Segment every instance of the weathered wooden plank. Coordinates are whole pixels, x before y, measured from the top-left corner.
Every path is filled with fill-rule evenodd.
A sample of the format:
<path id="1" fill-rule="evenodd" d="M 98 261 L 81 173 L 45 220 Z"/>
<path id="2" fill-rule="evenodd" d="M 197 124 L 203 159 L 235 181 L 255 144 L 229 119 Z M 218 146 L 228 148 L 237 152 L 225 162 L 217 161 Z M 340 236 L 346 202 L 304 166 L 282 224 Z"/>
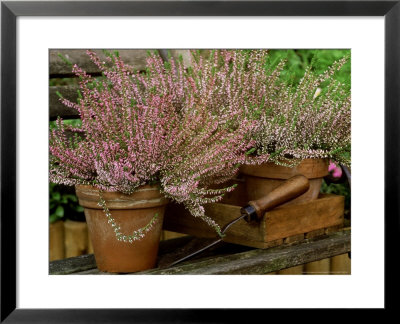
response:
<path id="1" fill-rule="evenodd" d="M 100 74 L 98 67 L 91 61 L 89 56 L 86 53 L 86 49 L 51 49 L 49 55 L 49 71 L 51 77 L 64 77 L 73 76 L 72 67 L 62 59 L 59 56 L 59 54 L 63 55 L 67 60 L 73 64 L 76 64 L 88 73 L 91 74 Z M 137 70 L 144 70 L 146 65 L 147 50 L 141 49 L 122 49 L 118 51 L 120 56 L 124 63 L 131 65 Z M 105 60 L 105 55 L 100 48 L 99 50 L 94 50 L 102 60 Z M 115 50 L 109 49 L 110 53 Z"/>
<path id="2" fill-rule="evenodd" d="M 234 253 L 235 248 L 243 249 L 243 247 L 227 244 L 224 253 L 214 255 L 210 250 L 207 257 L 202 256 L 200 260 L 190 260 L 169 269 L 154 269 L 132 274 L 153 274 L 157 275 L 164 274 L 170 275 L 175 274 L 264 274 L 315 261 L 346 253 L 350 251 L 350 242 L 351 234 L 350 230 L 346 230 L 331 234 L 321 238 L 306 240 L 296 245 L 289 246 L 285 245 L 265 250 L 259 249 L 242 250 L 240 253 Z M 105 274 L 98 271 L 95 267 L 94 255 L 86 255 L 84 256 L 56 261 L 50 263 L 50 274 Z M 181 238 L 160 242 L 166 244 L 160 244 L 160 254 L 166 253 L 166 250 L 172 252 L 181 247 L 182 243 L 186 243 L 193 239 L 193 237 L 183 237 Z"/>
<path id="3" fill-rule="evenodd" d="M 72 76 L 71 69 L 68 64 L 63 61 L 57 54 L 59 52 L 69 57 L 70 61 L 77 60 L 77 64 L 84 68 L 88 68 L 88 72 L 95 75 L 100 73 L 96 66 L 92 64 L 88 56 L 86 55 L 84 50 L 50 50 L 50 77 L 59 76 Z M 78 89 L 78 85 L 70 85 L 66 86 L 51 86 L 49 92 L 50 120 L 54 120 L 59 116 L 65 119 L 70 119 L 79 118 L 79 114 L 75 109 L 67 107 L 60 102 L 57 92 L 61 93 L 66 98 L 73 102 L 76 102 L 78 97 L 77 91 Z M 119 53 L 124 62 L 132 65 L 139 70 L 143 70 L 145 67 L 146 55 L 147 55 L 145 50 L 120 50 Z M 171 50 L 172 57 L 178 58 L 181 54 L 183 57 L 184 66 L 190 66 L 190 55 L 188 50 Z M 100 55 L 104 58 L 104 53 Z M 82 62 L 82 66 L 79 62 Z"/>
<path id="4" fill-rule="evenodd" d="M 73 102 L 77 102 L 78 95 L 77 91 L 79 86 L 75 86 L 51 86 L 49 89 L 49 116 L 50 120 L 55 120 L 59 116 L 65 119 L 72 119 L 79 118 L 79 114 L 77 110 L 70 108 L 66 107 L 59 99 L 60 99 L 56 92 L 58 92 L 65 98 Z"/>
<path id="5" fill-rule="evenodd" d="M 191 66 L 191 59 L 190 50 L 178 49 L 159 49 L 160 54 L 164 61 L 166 61 L 168 58 L 168 51 L 173 58 L 178 59 L 181 55 L 183 62 L 185 68 Z"/>
<path id="6" fill-rule="evenodd" d="M 50 263 L 50 267 L 49 274 L 68 274 L 79 273 L 103 274 L 97 269 L 95 259 L 93 254 L 86 255 L 59 260 Z M 194 238 L 192 237 L 186 236 L 175 239 L 172 239 L 165 241 L 160 242 L 159 253 L 160 256 L 168 255 L 169 254 L 188 244 Z"/>
<path id="7" fill-rule="evenodd" d="M 190 236 L 186 236 L 159 242 L 160 243 L 157 264 L 162 264 L 166 265 L 172 263 L 172 262 L 192 253 L 209 244 L 214 239 L 203 239 Z M 253 249 L 248 247 L 222 242 L 191 258 L 191 260 L 201 259 L 205 259 L 219 255 L 228 255 L 247 251 Z M 66 266 L 66 274 L 105 274 L 96 268 L 96 264 L 91 258 L 87 259 L 88 264 L 86 265 L 82 264 L 81 256 L 76 258 L 77 263 L 77 267 L 74 271 L 71 266 L 72 263 L 75 258 L 60 260 L 61 262 L 65 262 Z M 59 264 L 55 274 L 61 274 L 58 269 L 63 267 Z M 84 266 L 87 270 L 82 271 L 82 266 Z M 51 271 L 50 274 L 54 274 Z"/>
<path id="8" fill-rule="evenodd" d="M 49 268 L 49 274 L 54 275 L 70 274 L 91 269 L 96 268 L 96 264 L 95 259 L 93 254 L 89 254 L 80 256 L 69 258 L 61 260 L 57 260 L 50 263 Z"/>
<path id="9" fill-rule="evenodd" d="M 350 252 L 350 231 L 344 231 L 335 233 L 320 239 L 307 240 L 297 245 L 287 246 L 280 246 L 275 248 L 263 250 L 259 249 L 227 256 L 217 257 L 203 261 L 193 262 L 188 261 L 181 265 L 178 265 L 172 268 L 162 270 L 158 269 L 141 272 L 136 274 L 144 274 L 167 275 L 180 274 L 201 275 L 208 274 L 212 275 L 223 274 L 264 274 L 307 263 L 320 260 L 345 253 Z"/>
<path id="10" fill-rule="evenodd" d="M 100 71 L 96 65 L 92 62 L 86 53 L 86 49 L 52 49 L 49 54 L 50 58 L 49 71 L 51 77 L 70 77 L 75 75 L 72 72 L 72 67 L 59 56 L 59 54 L 63 55 L 71 64 L 76 64 L 88 73 L 95 75 L 99 75 Z M 130 65 L 135 69 L 139 71 L 144 71 L 146 67 L 147 49 L 119 49 L 118 52 L 120 57 L 125 63 Z M 169 50 L 161 50 L 164 51 L 162 56 L 165 60 L 168 56 L 166 51 L 170 51 L 171 56 L 175 58 L 182 56 L 184 65 L 186 67 L 190 66 L 191 60 L 189 50 L 177 49 L 171 49 Z M 101 49 L 93 50 L 98 54 L 101 59 L 105 61 L 106 56 Z M 116 51 L 113 49 L 107 49 L 111 52 Z M 150 51 L 156 51 L 158 50 L 152 49 Z"/>

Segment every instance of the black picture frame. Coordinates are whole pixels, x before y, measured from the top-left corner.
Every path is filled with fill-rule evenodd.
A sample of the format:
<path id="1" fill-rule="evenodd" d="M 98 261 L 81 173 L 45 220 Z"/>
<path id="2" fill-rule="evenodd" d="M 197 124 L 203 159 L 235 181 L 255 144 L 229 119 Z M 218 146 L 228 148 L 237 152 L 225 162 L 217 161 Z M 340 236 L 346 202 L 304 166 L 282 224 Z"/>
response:
<path id="1" fill-rule="evenodd" d="M 1 322 L 10 323 L 83 323 L 174 322 L 178 323 L 221 322 L 236 322 L 241 316 L 257 310 L 239 310 L 218 309 L 212 311 L 180 309 L 47 309 L 16 309 L 16 189 L 16 53 L 16 19 L 20 16 L 384 16 L 385 24 L 385 177 L 385 309 L 394 309 L 397 300 L 388 298 L 394 295 L 399 279 L 391 264 L 398 254 L 394 248 L 398 245 L 400 205 L 400 180 L 399 167 L 400 145 L 399 140 L 400 118 L 400 5 L 399 0 L 387 1 L 275 1 L 271 0 L 251 1 L 175 1 L 49 1 L 2 1 L 1 6 L 1 242 Z M 251 313 L 251 318 L 264 315 Z"/>

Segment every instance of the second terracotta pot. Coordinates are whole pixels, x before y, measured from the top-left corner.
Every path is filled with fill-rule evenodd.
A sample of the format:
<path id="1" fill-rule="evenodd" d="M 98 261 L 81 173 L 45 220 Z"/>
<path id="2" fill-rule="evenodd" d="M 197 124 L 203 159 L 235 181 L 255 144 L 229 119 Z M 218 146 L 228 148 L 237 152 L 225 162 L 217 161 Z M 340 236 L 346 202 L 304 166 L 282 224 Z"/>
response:
<path id="1" fill-rule="evenodd" d="M 144 185 L 130 195 L 126 195 L 118 192 L 103 192 L 102 196 L 112 216 L 120 227 L 123 234 L 130 235 L 135 231 L 147 225 L 152 219 L 155 214 L 158 214 L 157 220 L 149 232 L 140 240 L 134 241 L 130 243 L 117 240 L 115 233 L 104 212 L 102 207 L 98 205 L 100 199 L 98 189 L 92 186 L 78 185 L 76 188 L 76 193 L 79 199 L 79 203 L 84 207 L 86 219 L 93 247 L 96 262 L 98 269 L 102 271 L 124 273 L 135 272 L 152 268 L 156 265 L 159 244 L 165 207 L 168 201 L 160 192 L 158 186 Z"/>
<path id="2" fill-rule="evenodd" d="M 241 167 L 240 172 L 244 175 L 248 200 L 256 200 L 264 196 L 265 196 L 278 186 L 288 179 L 296 175 L 300 174 L 305 176 L 309 179 L 310 187 L 308 191 L 302 195 L 284 204 L 286 205 L 313 200 L 318 198 L 323 178 L 328 174 L 328 159 L 304 159 L 296 166 L 292 168 L 278 165 L 270 162 L 259 165 L 245 165 Z"/>

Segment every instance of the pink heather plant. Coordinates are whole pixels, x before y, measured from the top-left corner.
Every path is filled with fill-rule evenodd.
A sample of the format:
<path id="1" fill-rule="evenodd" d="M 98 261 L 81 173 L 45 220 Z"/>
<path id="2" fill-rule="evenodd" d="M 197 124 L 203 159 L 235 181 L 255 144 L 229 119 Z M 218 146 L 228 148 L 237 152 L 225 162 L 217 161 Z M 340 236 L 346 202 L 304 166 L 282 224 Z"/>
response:
<path id="1" fill-rule="evenodd" d="M 195 60 L 192 71 L 186 71 L 181 60 L 176 63 L 171 59 L 166 64 L 156 53 L 148 57 L 146 73 L 139 73 L 123 63 L 117 55 L 110 55 L 104 63 L 94 52 L 88 51 L 90 58 L 102 71 L 104 78 L 93 78 L 74 64 L 73 71 L 80 79 L 80 99 L 77 104 L 61 98 L 64 105 L 77 109 L 83 122 L 80 128 L 68 128 L 59 117 L 56 129 L 50 131 L 50 182 L 68 185 L 90 184 L 104 191 L 118 191 L 129 194 L 142 185 L 150 183 L 159 183 L 161 192 L 167 197 L 186 206 L 193 216 L 200 217 L 220 233 L 220 226 L 204 214 L 204 204 L 220 200 L 223 194 L 232 190 L 234 186 L 217 189 L 209 189 L 212 185 L 224 183 L 235 175 L 239 166 L 246 161 L 246 151 L 255 144 L 250 135 L 256 127 L 256 121 L 250 122 L 243 112 L 242 104 L 245 100 L 235 84 L 231 84 L 226 74 L 231 55 L 227 52 L 217 58 L 224 59 L 224 71 L 216 73 L 217 62 L 210 63 Z M 74 138 L 67 137 L 69 131 L 77 132 Z M 244 84 L 250 87 L 252 80 L 244 80 Z M 238 70 L 232 80 L 240 78 Z"/>
<path id="2" fill-rule="evenodd" d="M 308 158 L 328 158 L 336 163 L 350 166 L 351 126 L 351 96 L 345 85 L 335 80 L 333 76 L 347 61 L 346 57 L 335 63 L 321 75 L 317 75 L 312 72 L 310 67 L 306 69 L 304 76 L 297 86 L 281 83 L 278 90 L 271 96 L 266 98 L 264 105 L 258 106 L 259 127 L 255 133 L 256 147 L 256 152 L 260 159 L 266 155 L 266 159 L 275 163 L 293 166 L 303 159 Z"/>

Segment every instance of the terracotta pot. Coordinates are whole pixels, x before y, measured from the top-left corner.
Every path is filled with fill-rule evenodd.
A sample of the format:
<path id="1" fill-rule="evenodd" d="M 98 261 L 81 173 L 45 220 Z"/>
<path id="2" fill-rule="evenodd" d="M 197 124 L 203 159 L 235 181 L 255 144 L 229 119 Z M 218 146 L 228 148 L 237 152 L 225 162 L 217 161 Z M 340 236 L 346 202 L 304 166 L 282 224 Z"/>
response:
<path id="1" fill-rule="evenodd" d="M 259 165 L 243 165 L 240 170 L 245 177 L 246 189 L 249 200 L 256 200 L 268 194 L 275 188 L 281 184 L 287 179 L 299 174 L 306 176 L 309 179 L 310 187 L 308 191 L 302 195 L 284 204 L 285 205 L 313 200 L 318 198 L 322 181 L 324 176 L 328 175 L 328 159 L 304 159 L 296 166 L 292 168 L 278 165 L 270 162 Z"/>
<path id="2" fill-rule="evenodd" d="M 103 210 L 98 204 L 100 199 L 98 189 L 91 186 L 81 185 L 76 185 L 76 192 L 80 205 L 84 207 L 90 236 L 98 269 L 102 271 L 126 273 L 139 271 L 149 269 L 155 267 L 161 233 L 165 207 L 168 201 L 160 192 L 158 186 L 144 185 L 130 195 L 126 195 L 118 192 L 103 192 L 102 196 L 112 216 L 115 220 L 117 225 L 121 228 L 120 232 L 126 235 L 130 235 L 135 231 L 147 225 L 158 212 L 158 217 L 153 227 L 141 240 L 137 240 L 132 243 L 117 240 L 113 227 L 108 223 L 108 219 Z"/>

